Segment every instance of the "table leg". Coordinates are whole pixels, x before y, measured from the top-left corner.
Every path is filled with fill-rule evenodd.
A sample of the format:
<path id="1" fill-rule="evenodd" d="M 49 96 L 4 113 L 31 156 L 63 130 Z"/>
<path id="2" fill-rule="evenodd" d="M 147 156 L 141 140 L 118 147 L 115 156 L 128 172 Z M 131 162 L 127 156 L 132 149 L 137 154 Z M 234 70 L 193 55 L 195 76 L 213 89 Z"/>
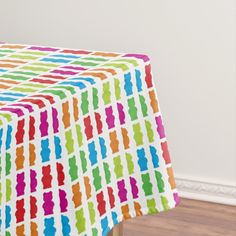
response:
<path id="1" fill-rule="evenodd" d="M 117 225 L 112 229 L 108 235 L 109 236 L 123 236 L 123 222 L 121 222 L 121 223 Z"/>

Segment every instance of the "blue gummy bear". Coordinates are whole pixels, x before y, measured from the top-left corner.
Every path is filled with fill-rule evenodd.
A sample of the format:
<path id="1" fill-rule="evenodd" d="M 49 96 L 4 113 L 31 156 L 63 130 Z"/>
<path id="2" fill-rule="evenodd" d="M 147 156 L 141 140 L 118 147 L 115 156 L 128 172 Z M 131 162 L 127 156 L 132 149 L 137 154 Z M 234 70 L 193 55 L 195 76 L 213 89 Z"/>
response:
<path id="1" fill-rule="evenodd" d="M 107 153 L 107 149 L 105 144 L 105 140 L 103 138 L 99 137 L 99 142 L 101 150 L 102 158 L 104 159 L 105 158 Z"/>
<path id="2" fill-rule="evenodd" d="M 62 215 L 61 218 L 62 226 L 62 230 L 63 236 L 69 236 L 71 231 L 71 228 L 69 222 L 69 218 L 66 216 Z"/>
<path id="3" fill-rule="evenodd" d="M 86 86 L 83 82 L 69 81 L 65 81 L 60 83 L 61 84 L 72 85 L 81 89 L 85 88 Z"/>
<path id="4" fill-rule="evenodd" d="M 44 58 L 39 61 L 42 61 L 46 62 L 59 63 L 68 63 L 72 61 L 70 60 L 64 59 L 50 58 Z"/>
<path id="5" fill-rule="evenodd" d="M 147 166 L 147 157 L 146 159 L 144 148 L 139 149 L 137 150 L 138 160 L 139 158 L 138 163 L 140 167 L 140 170 L 143 171 L 144 171 L 148 169 Z"/>
<path id="6" fill-rule="evenodd" d="M 117 213 L 116 212 L 112 212 L 112 218 L 114 225 L 115 225 L 119 223 L 117 219 Z"/>
<path id="7" fill-rule="evenodd" d="M 44 220 L 44 227 L 45 225 L 44 231 L 44 235 L 51 236 L 55 236 L 56 230 L 56 228 L 54 226 L 54 218 L 52 217 L 50 218 L 48 218 Z"/>
<path id="8" fill-rule="evenodd" d="M 11 210 L 10 206 L 6 206 L 5 209 L 6 215 L 5 222 L 6 228 L 10 227 L 11 217 Z"/>
<path id="9" fill-rule="evenodd" d="M 109 226 L 108 225 L 108 219 L 109 218 L 105 217 L 101 220 L 102 234 L 104 236 L 108 235 L 107 234 L 110 230 Z"/>
<path id="10" fill-rule="evenodd" d="M 48 138 L 46 139 L 41 141 L 41 154 L 42 162 L 44 162 L 49 161 L 50 153 L 51 152 L 49 146 L 49 142 Z"/>
<path id="11" fill-rule="evenodd" d="M 6 144 L 6 149 L 9 149 L 10 147 L 10 146 L 12 135 L 11 136 L 12 130 L 12 126 L 8 125 L 7 131 Z"/>
<path id="12" fill-rule="evenodd" d="M 159 166 L 159 158 L 157 154 L 157 150 L 154 148 L 156 147 L 150 146 L 150 150 L 152 157 L 152 161 L 154 168 L 160 167 Z"/>
<path id="13" fill-rule="evenodd" d="M 95 143 L 94 141 L 88 144 L 89 154 L 89 158 L 92 166 L 93 165 L 97 163 L 97 152 L 95 148 Z"/>
<path id="14" fill-rule="evenodd" d="M 54 136 L 54 141 L 55 149 L 56 159 L 60 159 L 61 157 L 62 150 L 61 145 L 60 138 L 56 136 Z"/>
<path id="15" fill-rule="evenodd" d="M 136 85 L 138 90 L 138 92 L 142 91 L 142 84 L 141 75 L 140 71 L 136 69 L 135 72 L 136 81 Z"/>
<path id="16" fill-rule="evenodd" d="M 133 93 L 132 87 L 133 87 L 131 80 L 131 75 L 132 74 L 128 73 L 124 75 L 125 79 L 125 83 L 124 88 L 127 96 L 132 95 Z"/>

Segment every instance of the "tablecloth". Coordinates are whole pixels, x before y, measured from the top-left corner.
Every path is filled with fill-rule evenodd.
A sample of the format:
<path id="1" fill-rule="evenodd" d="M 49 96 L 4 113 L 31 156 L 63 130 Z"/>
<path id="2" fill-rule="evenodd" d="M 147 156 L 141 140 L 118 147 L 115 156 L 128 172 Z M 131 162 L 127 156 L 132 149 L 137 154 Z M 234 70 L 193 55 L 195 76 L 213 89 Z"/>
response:
<path id="1" fill-rule="evenodd" d="M 161 212 L 175 207 L 179 202 L 165 135 L 162 118 L 151 73 L 150 59 L 146 55 L 117 53 L 28 45 L 0 43 L 0 177 L 0 223 L 1 235 L 12 236 L 45 235 L 49 236 L 60 235 L 107 235 L 113 226 L 124 220 L 138 216 Z"/>

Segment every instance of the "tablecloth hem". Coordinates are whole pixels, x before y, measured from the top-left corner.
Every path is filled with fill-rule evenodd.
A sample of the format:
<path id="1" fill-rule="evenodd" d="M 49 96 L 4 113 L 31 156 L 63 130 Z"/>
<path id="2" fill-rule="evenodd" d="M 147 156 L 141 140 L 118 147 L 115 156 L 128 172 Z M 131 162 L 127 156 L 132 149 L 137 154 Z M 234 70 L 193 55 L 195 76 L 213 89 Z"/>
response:
<path id="1" fill-rule="evenodd" d="M 124 215 L 123 214 L 117 217 L 117 221 L 115 224 L 114 221 L 110 222 L 107 223 L 110 225 L 112 225 L 111 228 L 109 227 L 103 232 L 102 236 L 107 236 L 110 231 L 117 225 L 127 220 L 129 220 L 138 217 L 142 216 L 146 216 L 156 214 L 163 212 L 165 212 L 175 208 L 179 205 L 180 201 L 179 201 L 174 204 L 175 205 L 169 206 L 169 208 L 168 209 L 164 209 L 160 211 L 157 211 L 156 208 L 140 208 L 140 212 L 141 210 L 142 214 L 139 214 L 138 215 L 136 211 L 131 211 L 129 212 L 130 216 L 129 218 L 124 219 Z"/>

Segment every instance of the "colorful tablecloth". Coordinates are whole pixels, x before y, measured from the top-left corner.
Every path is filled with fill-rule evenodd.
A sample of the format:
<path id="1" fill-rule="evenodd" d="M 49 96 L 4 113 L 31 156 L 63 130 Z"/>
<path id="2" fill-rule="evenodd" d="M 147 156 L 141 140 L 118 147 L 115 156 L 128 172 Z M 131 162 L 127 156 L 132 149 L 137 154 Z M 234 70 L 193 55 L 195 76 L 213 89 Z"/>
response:
<path id="1" fill-rule="evenodd" d="M 112 53 L 93 51 L 0 43 L 0 181 L 0 223 L 1 235 L 12 236 L 45 235 L 49 236 L 101 235 L 106 235 L 112 227 L 123 220 L 142 215 L 157 213 L 175 207 L 179 201 L 174 179 L 161 115 L 151 74 L 150 59 L 145 55 Z"/>

